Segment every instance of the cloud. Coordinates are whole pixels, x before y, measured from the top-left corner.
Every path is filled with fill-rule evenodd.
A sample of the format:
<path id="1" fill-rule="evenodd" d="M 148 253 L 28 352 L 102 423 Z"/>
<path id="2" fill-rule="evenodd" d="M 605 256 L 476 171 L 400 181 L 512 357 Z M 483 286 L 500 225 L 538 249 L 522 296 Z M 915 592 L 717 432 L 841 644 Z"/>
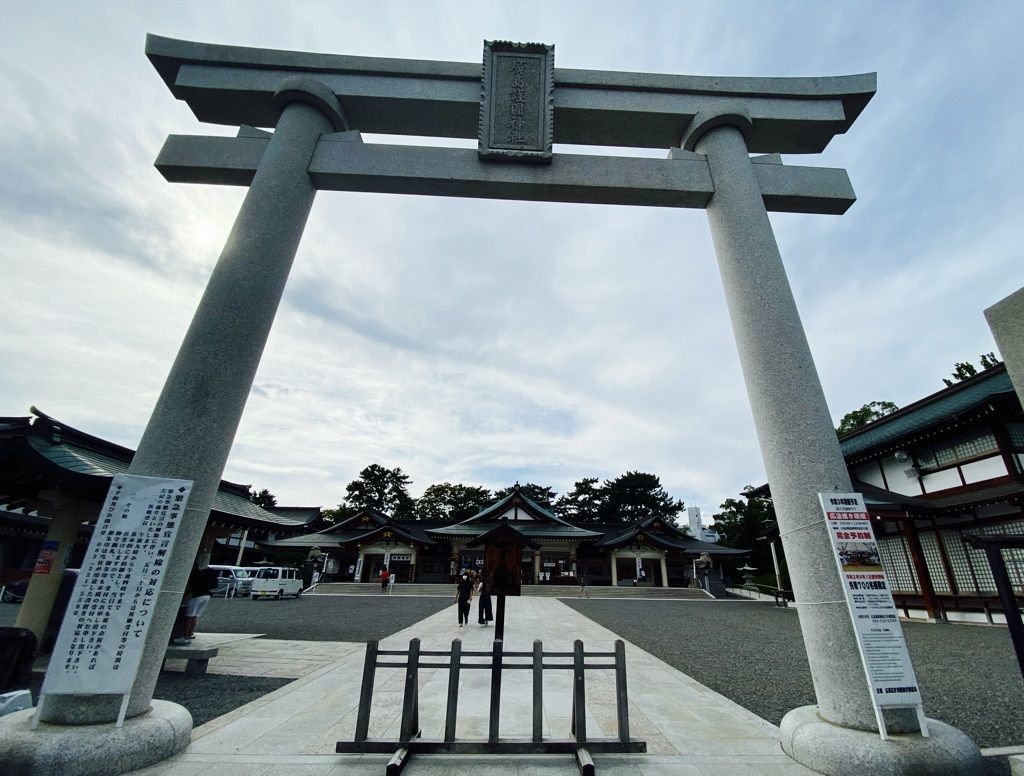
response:
<path id="1" fill-rule="evenodd" d="M 143 56 L 144 32 L 232 44 L 382 56 L 478 61 L 484 37 L 554 42 L 559 67 L 730 75 L 820 75 L 878 70 L 880 90 L 848 135 L 836 139 L 821 157 L 785 161 L 847 168 L 861 200 L 844 217 L 773 215 L 772 219 L 833 413 L 886 397 L 905 404 L 934 390 L 952 363 L 992 348 L 980 310 L 1018 287 L 1020 191 L 1010 171 L 1021 168 L 1019 3 L 935 9 L 924 3 L 811 6 L 793 1 L 743 7 L 649 2 L 638 9 L 614 3 L 378 4 L 343 9 L 332 3 L 222 5 L 191 2 L 155 6 L 22 4 L 9 10 L 10 37 L 0 57 L 6 121 L 0 133 L 0 264 L 7 289 L 0 384 L 8 415 L 33 405 L 91 433 L 135 446 L 245 190 L 166 184 L 151 165 L 168 133 L 231 134 L 231 128 L 203 126 L 171 95 Z M 583 476 L 613 477 L 631 468 L 657 473 L 670 492 L 708 510 L 764 476 L 705 217 L 690 211 L 321 192 L 312 214 L 224 476 L 276 492 L 280 503 L 335 505 L 348 482 L 369 462 L 401 467 L 414 478 L 414 493 L 442 480 L 503 487 L 515 480 L 549 483 L 562 493 Z"/>

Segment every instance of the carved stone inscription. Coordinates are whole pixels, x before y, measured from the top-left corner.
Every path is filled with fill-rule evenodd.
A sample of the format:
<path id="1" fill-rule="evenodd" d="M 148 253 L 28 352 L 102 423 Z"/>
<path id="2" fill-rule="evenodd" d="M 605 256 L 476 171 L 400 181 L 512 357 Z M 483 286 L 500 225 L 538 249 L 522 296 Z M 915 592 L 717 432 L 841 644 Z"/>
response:
<path id="1" fill-rule="evenodd" d="M 499 41 L 485 41 L 479 147 L 481 159 L 550 163 L 552 150 L 553 46 L 542 44 L 522 44 Z"/>

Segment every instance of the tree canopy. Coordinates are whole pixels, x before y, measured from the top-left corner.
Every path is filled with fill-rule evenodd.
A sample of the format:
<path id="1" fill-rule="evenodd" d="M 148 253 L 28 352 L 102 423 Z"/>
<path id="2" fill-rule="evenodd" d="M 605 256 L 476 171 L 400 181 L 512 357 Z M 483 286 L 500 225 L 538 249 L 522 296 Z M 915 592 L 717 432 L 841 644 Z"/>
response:
<path id="1" fill-rule="evenodd" d="M 277 501 L 275 496 L 267 489 L 263 489 L 256 493 L 250 489 L 249 496 L 249 500 L 254 504 L 262 508 L 267 509 L 277 506 Z"/>
<path id="2" fill-rule="evenodd" d="M 555 511 L 559 516 L 571 522 L 580 523 L 598 521 L 601 508 L 606 498 L 606 490 L 599 482 L 598 478 L 585 478 L 575 483 L 573 489 L 559 498 L 554 505 Z"/>
<path id="3" fill-rule="evenodd" d="M 529 499 L 542 506 L 551 506 L 555 501 L 557 494 L 550 486 L 543 486 L 532 483 L 526 483 L 519 486 L 520 492 Z M 495 491 L 491 501 L 496 502 L 510 495 L 514 491 L 514 486 L 511 486 Z"/>
<path id="4" fill-rule="evenodd" d="M 745 560 L 762 574 L 772 573 L 773 568 L 768 541 L 759 540 L 768 526 L 776 519 L 773 504 L 770 498 L 750 495 L 754 488 L 749 485 L 743 489 L 744 499 L 727 499 L 721 504 L 719 512 L 715 514 L 712 528 L 720 535 L 720 544 L 734 548 L 751 550 L 751 555 Z"/>
<path id="5" fill-rule="evenodd" d="M 674 523 L 676 516 L 684 507 L 683 501 L 674 499 L 665 491 L 656 475 L 637 471 L 628 471 L 613 480 L 606 480 L 603 487 L 604 497 L 598 509 L 599 521 L 609 523 L 630 523 L 652 516 Z"/>
<path id="6" fill-rule="evenodd" d="M 490 490 L 482 487 L 444 482 L 430 485 L 416 502 L 416 518 L 420 520 L 440 520 L 461 521 L 473 516 L 488 504 L 491 499 Z"/>
<path id="7" fill-rule="evenodd" d="M 389 469 L 377 464 L 372 464 L 360 471 L 358 479 L 351 482 L 346 488 L 346 495 L 342 506 L 348 510 L 356 511 L 369 508 L 378 510 L 396 519 L 414 519 L 415 502 L 408 492 L 408 487 L 412 480 L 398 467 Z"/>
<path id="8" fill-rule="evenodd" d="M 888 401 L 872 401 L 855 410 L 849 412 L 841 418 L 837 431 L 839 436 L 843 436 L 874 421 L 886 416 L 899 409 L 895 403 Z"/>
<path id="9" fill-rule="evenodd" d="M 953 379 L 943 378 L 943 381 L 947 387 L 952 387 L 955 382 L 959 382 L 970 378 L 978 374 L 978 369 L 970 362 L 967 361 L 963 362 L 955 362 L 952 374 Z M 995 367 L 1002 363 L 995 355 L 993 351 L 985 354 L 980 354 L 979 359 L 982 370 L 987 370 Z"/>

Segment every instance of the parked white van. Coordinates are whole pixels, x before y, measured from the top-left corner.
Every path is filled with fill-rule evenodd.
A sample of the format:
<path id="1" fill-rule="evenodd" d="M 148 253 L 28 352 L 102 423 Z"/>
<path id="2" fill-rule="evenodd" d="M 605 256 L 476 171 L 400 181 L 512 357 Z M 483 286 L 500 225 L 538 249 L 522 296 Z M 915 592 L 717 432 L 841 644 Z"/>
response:
<path id="1" fill-rule="evenodd" d="M 218 585 L 212 592 L 213 597 L 224 597 L 249 596 L 252 582 L 250 575 L 244 568 L 224 565 L 209 565 L 210 569 L 218 573 Z"/>
<path id="2" fill-rule="evenodd" d="M 288 596 L 300 597 L 302 592 L 302 581 L 300 571 L 294 568 L 276 567 L 265 567 L 259 569 L 251 587 L 251 596 L 254 600 L 265 597 L 272 597 L 278 599 Z"/>

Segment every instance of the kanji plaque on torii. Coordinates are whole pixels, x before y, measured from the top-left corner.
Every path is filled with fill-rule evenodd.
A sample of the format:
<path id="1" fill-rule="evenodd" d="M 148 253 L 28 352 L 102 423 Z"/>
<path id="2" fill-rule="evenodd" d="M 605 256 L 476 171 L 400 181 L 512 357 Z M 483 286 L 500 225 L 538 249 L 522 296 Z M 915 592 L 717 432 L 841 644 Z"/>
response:
<path id="1" fill-rule="evenodd" d="M 535 43 L 516 43 L 505 41 L 486 41 L 484 48 L 479 148 L 480 159 L 550 163 L 552 158 L 554 45 Z"/>

